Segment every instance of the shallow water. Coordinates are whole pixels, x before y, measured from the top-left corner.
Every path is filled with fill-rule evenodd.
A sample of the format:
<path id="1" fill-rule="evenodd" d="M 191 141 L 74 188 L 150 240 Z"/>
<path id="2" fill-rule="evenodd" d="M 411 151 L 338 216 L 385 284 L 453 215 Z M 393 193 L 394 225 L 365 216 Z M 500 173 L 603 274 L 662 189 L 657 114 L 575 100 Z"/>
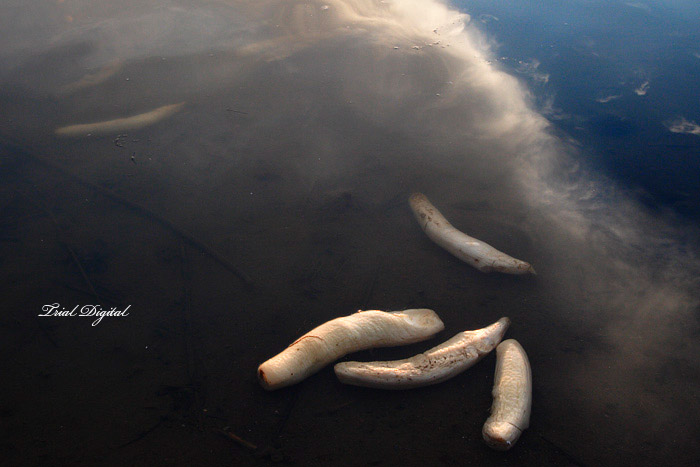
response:
<path id="1" fill-rule="evenodd" d="M 196 464 L 403 465 L 472 463 L 476 465 L 626 465 L 691 464 L 700 457 L 698 310 L 697 226 L 669 212 L 650 211 L 620 182 L 588 169 L 582 153 L 538 112 L 525 85 L 494 64 L 479 24 L 437 2 L 242 2 L 212 1 L 88 2 L 67 0 L 28 7 L 17 1 L 2 16 L 0 223 L 2 374 L 6 375 L 0 405 L 3 456 L 11 465 Z M 329 368 L 293 387 L 268 394 L 256 382 L 256 367 L 317 324 L 362 309 L 395 309 L 434 308 L 446 324 L 445 332 L 422 344 L 357 353 L 352 360 L 400 359 L 429 348 L 463 330 L 482 327 L 508 315 L 513 323 L 506 336 L 517 339 L 530 355 L 534 384 L 531 426 L 509 453 L 492 452 L 480 438 L 490 405 L 495 356 L 489 356 L 466 373 L 435 387 L 393 393 L 341 385 Z M 538 276 L 520 277 L 479 273 L 427 240 L 406 203 L 413 191 L 423 191 L 456 227 L 536 266 Z M 135 116 L 183 101 L 180 111 L 144 126 L 69 137 L 55 136 L 56 128 Z M 39 317 L 43 305 L 54 303 L 70 309 L 88 303 L 128 310 L 128 317 L 105 317 L 97 326 L 86 317 Z M 258 446 L 254 450 L 220 434 L 223 429 Z"/>

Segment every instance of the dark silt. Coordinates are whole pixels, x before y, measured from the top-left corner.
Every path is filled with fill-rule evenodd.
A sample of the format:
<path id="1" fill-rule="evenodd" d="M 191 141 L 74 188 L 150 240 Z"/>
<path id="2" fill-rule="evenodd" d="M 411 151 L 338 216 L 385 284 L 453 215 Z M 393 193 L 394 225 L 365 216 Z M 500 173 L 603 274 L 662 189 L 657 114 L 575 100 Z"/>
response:
<path id="1" fill-rule="evenodd" d="M 494 59 L 483 23 L 439 2 L 152 0 L 25 2 L 12 0 L 0 8 L 0 344 L 1 457 L 7 465 L 561 465 L 693 465 L 700 457 L 700 369 L 697 225 L 662 202 L 652 208 L 618 178 L 585 158 L 598 150 L 571 141 L 566 124 L 552 126 L 522 77 Z M 489 450 L 480 435 L 492 401 L 495 354 L 445 383 L 421 389 L 389 392 L 341 385 L 330 367 L 292 387 L 268 393 L 257 381 L 257 367 L 317 324 L 364 309 L 400 310 L 431 307 L 446 324 L 437 338 L 405 347 L 370 350 L 348 356 L 354 360 L 393 360 L 413 356 L 466 329 L 479 329 L 507 315 L 512 323 L 505 337 L 517 339 L 527 352 L 534 376 L 531 426 L 507 453 Z M 410 194 L 422 191 L 456 228 L 534 266 L 538 276 L 484 274 L 453 257 L 426 238 L 407 204 Z M 128 312 L 128 316 L 106 316 L 93 327 L 94 316 L 37 316 L 52 303 L 68 309 L 89 304 Z M 610 140 L 634 130 L 622 117 L 601 116 L 586 123 Z M 56 135 L 59 127 L 110 121 L 90 134 Z M 181 102 L 185 105 L 167 116 L 148 112 Z"/>

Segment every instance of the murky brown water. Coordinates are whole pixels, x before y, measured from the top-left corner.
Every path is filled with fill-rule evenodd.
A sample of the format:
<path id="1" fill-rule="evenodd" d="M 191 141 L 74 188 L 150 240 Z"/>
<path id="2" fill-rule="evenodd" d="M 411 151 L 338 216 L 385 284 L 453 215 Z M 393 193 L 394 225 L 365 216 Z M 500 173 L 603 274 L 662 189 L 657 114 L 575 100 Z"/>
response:
<path id="1" fill-rule="evenodd" d="M 18 40 L 2 35 L 0 154 L 0 247 L 2 374 L 2 450 L 10 465 L 181 464 L 420 465 L 627 465 L 690 464 L 698 458 L 698 301 L 697 227 L 647 212 L 612 183 L 575 167 L 576 151 L 551 135 L 545 120 L 531 109 L 523 86 L 488 63 L 476 28 L 463 18 L 433 2 L 85 2 L 68 0 L 31 7 L 16 1 L 0 24 Z M 512 452 L 492 452 L 480 438 L 490 405 L 495 355 L 451 381 L 426 389 L 390 392 L 342 386 L 329 368 L 294 387 L 267 394 L 256 382 L 256 367 L 316 324 L 363 309 L 401 309 L 434 308 L 447 327 L 435 340 L 405 348 L 378 349 L 351 356 L 359 360 L 404 358 L 433 346 L 460 331 L 482 327 L 506 315 L 514 322 L 506 336 L 521 341 L 533 367 L 534 397 L 531 425 Z M 406 203 L 413 191 L 423 191 L 456 227 L 536 266 L 537 277 L 485 275 L 456 260 L 425 238 Z M 96 327 L 82 317 L 38 317 L 44 304 L 91 305 L 128 310 L 128 317 L 105 317 Z M 53 131 L 69 125 L 138 117 L 89 134 L 59 137 Z M 147 112 L 181 102 L 183 108 L 159 120 Z M 254 450 L 220 434 L 225 429 L 258 447 Z"/>

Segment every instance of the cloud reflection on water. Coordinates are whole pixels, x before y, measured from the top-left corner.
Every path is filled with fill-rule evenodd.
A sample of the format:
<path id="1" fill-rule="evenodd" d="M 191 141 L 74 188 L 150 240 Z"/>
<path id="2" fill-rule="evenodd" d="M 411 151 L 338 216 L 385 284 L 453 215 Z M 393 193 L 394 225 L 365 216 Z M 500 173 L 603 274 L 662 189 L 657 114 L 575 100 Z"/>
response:
<path id="1" fill-rule="evenodd" d="M 298 144 L 296 159 L 280 161 L 303 186 L 341 184 L 367 170 L 356 139 L 346 133 L 364 126 L 398 139 L 421 141 L 421 153 L 383 151 L 378 156 L 410 173 L 412 166 L 425 172 L 413 178 L 435 203 L 485 203 L 499 211 L 492 215 L 506 228 L 526 233 L 539 257 L 532 261 L 541 276 L 538 285 L 555 306 L 544 312 L 553 329 L 537 331 L 544 337 L 562 327 L 570 330 L 567 337 L 595 336 L 596 342 L 571 358 L 557 377 L 547 376 L 535 396 L 534 416 L 550 390 L 559 399 L 569 393 L 583 409 L 563 409 L 592 423 L 602 422 L 602 413 L 614 406 L 615 416 L 633 433 L 641 437 L 645 423 L 655 427 L 647 437 L 660 436 L 668 426 L 677 441 L 694 441 L 697 427 L 672 426 L 687 406 L 697 409 L 698 388 L 684 386 L 698 371 L 698 260 L 693 227 L 681 225 L 668 213 L 650 212 L 618 186 L 576 165 L 577 150 L 554 136 L 549 122 L 534 109 L 531 95 L 521 81 L 497 68 L 488 41 L 467 16 L 438 1 L 339 1 L 304 2 L 267 0 L 230 2 L 138 2 L 86 18 L 74 13 L 70 26 L 52 27 L 51 47 L 87 42 L 84 60 L 88 67 L 98 69 L 114 62 L 124 66 L 155 56 L 198 54 L 218 49 L 227 52 L 226 59 L 247 61 L 245 68 L 229 67 L 213 77 L 199 76 L 196 84 L 207 91 L 233 83 L 248 83 L 267 74 L 272 92 L 259 99 L 264 113 L 257 128 L 243 137 L 274 146 L 268 135 L 283 135 L 279 141 Z M 81 76 L 45 85 L 56 94 Z M 225 182 L 226 171 L 208 176 L 214 187 Z M 17 67 L 23 66 L 17 50 L 4 51 Z M 286 92 L 298 93 L 298 101 L 274 100 Z M 39 36 L 39 43 L 20 42 L 36 51 L 47 36 Z M 188 166 L 182 178 L 200 173 Z M 299 103 L 306 100 L 308 113 L 299 112 Z M 690 128 L 688 121 L 669 128 Z M 527 315 L 510 317 L 526 323 Z M 533 363 L 535 381 L 538 377 L 536 358 Z M 80 12 L 82 2 L 70 2 Z M 587 434 L 593 441 L 600 434 Z"/>
<path id="2" fill-rule="evenodd" d="M 680 381 L 698 373 L 698 264 L 692 227 L 676 225 L 672 215 L 650 212 L 610 181 L 586 172 L 573 163 L 576 151 L 553 136 L 547 121 L 533 109 L 530 95 L 520 82 L 494 66 L 487 41 L 469 19 L 440 2 L 354 2 L 330 1 L 322 3 L 285 3 L 284 34 L 264 43 L 258 52 L 268 59 L 331 50 L 344 58 L 325 62 L 333 81 L 341 82 L 338 91 L 361 117 L 393 131 L 421 134 L 427 141 L 449 141 L 450 156 L 435 153 L 426 165 L 477 172 L 484 185 L 499 193 L 492 195 L 511 209 L 529 212 L 519 227 L 532 236 L 546 263 L 547 288 L 560 307 L 550 311 L 555 333 L 558 322 L 597 335 L 602 342 L 583 351 L 583 357 L 570 362 L 559 376 L 557 391 L 583 397 L 575 402 L 585 409 L 576 413 L 594 425 L 615 416 L 612 431 L 627 430 L 633 436 L 663 436 L 664 430 L 671 430 L 676 438 L 663 446 L 672 450 L 697 434 L 693 427 L 676 421 L 684 417 L 683 407 L 694 406 L 699 390 Z M 434 187 L 444 198 L 459 199 L 469 195 L 458 186 Z M 574 307 L 580 314 L 574 316 L 566 312 Z"/>

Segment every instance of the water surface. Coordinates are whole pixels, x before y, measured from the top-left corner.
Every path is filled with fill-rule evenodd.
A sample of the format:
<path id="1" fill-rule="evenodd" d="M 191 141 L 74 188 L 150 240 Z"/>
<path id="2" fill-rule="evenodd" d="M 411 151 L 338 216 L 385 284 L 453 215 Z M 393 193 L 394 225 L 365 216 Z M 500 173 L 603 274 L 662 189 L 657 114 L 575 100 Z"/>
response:
<path id="1" fill-rule="evenodd" d="M 3 456 L 13 465 L 193 464 L 404 465 L 432 464 L 625 465 L 691 464 L 697 458 L 699 374 L 697 226 L 673 212 L 648 208 L 628 186 L 586 161 L 591 152 L 548 121 L 523 79 L 497 60 L 496 49 L 477 18 L 433 1 L 402 2 L 69 1 L 8 4 L 0 18 L 1 140 L 0 255 L 3 289 L 0 320 L 5 381 L 2 391 Z M 492 452 L 480 438 L 491 402 L 495 355 L 451 381 L 425 389 L 389 392 L 342 386 L 329 368 L 296 386 L 268 394 L 256 382 L 256 367 L 317 324 L 362 309 L 398 310 L 419 307 L 434 308 L 447 326 L 434 340 L 404 348 L 379 349 L 352 355 L 357 360 L 401 359 L 432 347 L 462 330 L 480 328 L 506 315 L 514 322 L 506 335 L 522 342 L 533 367 L 534 397 L 531 426 L 510 453 Z M 537 277 L 482 274 L 452 257 L 425 238 L 407 206 L 414 191 L 423 191 L 456 227 L 536 266 Z M 129 316 L 104 318 L 97 326 L 80 317 L 38 317 L 44 304 L 129 307 Z M 138 117 L 129 126 L 59 137 L 55 130 L 71 125 Z M 157 108 L 182 103 L 178 111 L 158 119 L 142 117 Z M 223 429 L 257 446 L 255 451 L 220 434 Z"/>

